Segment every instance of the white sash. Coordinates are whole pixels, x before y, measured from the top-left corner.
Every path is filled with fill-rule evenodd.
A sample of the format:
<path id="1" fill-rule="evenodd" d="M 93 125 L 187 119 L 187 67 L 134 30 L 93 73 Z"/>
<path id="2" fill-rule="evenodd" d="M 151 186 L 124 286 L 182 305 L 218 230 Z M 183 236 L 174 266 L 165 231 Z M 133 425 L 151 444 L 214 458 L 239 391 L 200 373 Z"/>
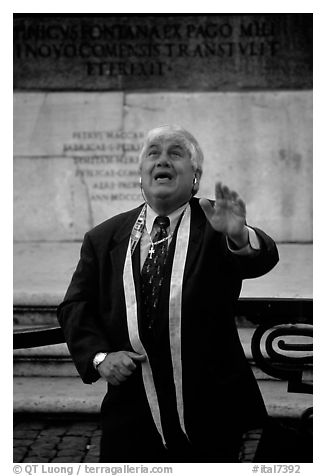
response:
<path id="1" fill-rule="evenodd" d="M 188 247 L 190 231 L 190 206 L 188 206 L 181 221 L 177 237 L 173 263 L 170 286 L 169 317 L 169 327 L 171 354 L 173 369 L 173 376 L 176 393 L 177 409 L 181 428 L 188 438 L 185 427 L 184 420 L 184 407 L 183 402 L 182 379 L 181 339 L 182 296 L 183 282 L 183 277 Z"/>
<path id="2" fill-rule="evenodd" d="M 176 393 L 177 408 L 180 424 L 183 431 L 187 437 L 184 421 L 184 411 L 182 389 L 181 335 L 181 313 L 182 295 L 183 275 L 188 246 L 190 231 L 190 219 L 191 215 L 190 206 L 188 205 L 181 219 L 176 240 L 176 244 L 171 277 L 169 311 L 169 323 L 171 354 L 173 370 L 173 376 Z M 127 321 L 129 337 L 131 345 L 135 352 L 146 355 L 147 359 L 141 363 L 143 382 L 147 398 L 155 424 L 165 446 L 166 444 L 163 433 L 159 405 L 151 367 L 146 351 L 139 337 L 137 313 L 137 302 L 132 267 L 132 254 L 139 240 L 145 224 L 145 220 L 146 204 L 137 219 L 131 234 L 128 246 L 124 268 L 123 278 L 126 308 Z"/>

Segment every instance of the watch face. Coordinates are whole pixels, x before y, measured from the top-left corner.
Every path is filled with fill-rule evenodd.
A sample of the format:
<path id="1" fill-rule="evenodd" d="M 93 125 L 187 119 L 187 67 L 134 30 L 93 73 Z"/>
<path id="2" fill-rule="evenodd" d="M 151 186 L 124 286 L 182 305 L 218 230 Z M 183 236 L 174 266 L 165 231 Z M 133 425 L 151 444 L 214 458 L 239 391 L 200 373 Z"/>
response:
<path id="1" fill-rule="evenodd" d="M 94 359 L 94 363 L 96 367 L 101 363 L 103 362 L 107 355 L 106 353 L 99 353 Z"/>

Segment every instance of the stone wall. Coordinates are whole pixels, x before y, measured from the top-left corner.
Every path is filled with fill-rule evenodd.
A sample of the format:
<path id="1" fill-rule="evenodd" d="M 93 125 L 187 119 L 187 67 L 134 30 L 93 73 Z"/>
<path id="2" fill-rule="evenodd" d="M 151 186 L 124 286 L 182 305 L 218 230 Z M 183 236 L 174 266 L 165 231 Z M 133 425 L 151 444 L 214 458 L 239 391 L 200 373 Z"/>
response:
<path id="1" fill-rule="evenodd" d="M 108 217 L 140 204 L 141 198 L 138 179 L 138 155 L 144 134 L 155 124 L 178 123 L 191 131 L 202 145 L 205 157 L 203 178 L 198 196 L 213 198 L 215 181 L 221 180 L 239 192 L 248 205 L 248 221 L 270 232 L 279 241 L 311 241 L 312 216 L 311 211 L 311 103 L 312 99 L 310 91 L 288 92 L 187 93 L 16 93 L 14 104 L 15 133 L 14 155 L 15 211 L 15 239 L 20 240 L 79 240 L 87 230 Z"/>

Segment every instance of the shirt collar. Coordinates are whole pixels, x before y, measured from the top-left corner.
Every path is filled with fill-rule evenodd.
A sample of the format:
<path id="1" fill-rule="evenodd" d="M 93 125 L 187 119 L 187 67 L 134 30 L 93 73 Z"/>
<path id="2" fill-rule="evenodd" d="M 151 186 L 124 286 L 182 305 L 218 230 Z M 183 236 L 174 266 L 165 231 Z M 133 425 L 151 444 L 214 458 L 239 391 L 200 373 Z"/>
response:
<path id="1" fill-rule="evenodd" d="M 188 205 L 188 201 L 187 203 L 183 205 L 168 215 L 167 215 L 170 220 L 170 233 L 173 233 L 176 226 L 178 222 L 178 220 L 180 216 Z M 147 204 L 146 215 L 146 228 L 148 233 L 150 234 L 152 230 L 155 218 L 158 216 L 156 212 Z"/>

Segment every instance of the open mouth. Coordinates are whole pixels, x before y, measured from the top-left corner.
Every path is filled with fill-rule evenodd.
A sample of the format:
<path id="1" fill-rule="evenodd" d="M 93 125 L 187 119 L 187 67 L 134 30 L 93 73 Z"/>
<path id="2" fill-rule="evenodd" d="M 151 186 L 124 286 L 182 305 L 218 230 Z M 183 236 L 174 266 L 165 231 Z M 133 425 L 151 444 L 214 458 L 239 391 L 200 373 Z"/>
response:
<path id="1" fill-rule="evenodd" d="M 154 176 L 154 180 L 159 183 L 167 183 L 173 179 L 171 178 L 173 178 L 171 173 L 167 172 L 159 171 L 161 172 L 157 172 Z"/>

